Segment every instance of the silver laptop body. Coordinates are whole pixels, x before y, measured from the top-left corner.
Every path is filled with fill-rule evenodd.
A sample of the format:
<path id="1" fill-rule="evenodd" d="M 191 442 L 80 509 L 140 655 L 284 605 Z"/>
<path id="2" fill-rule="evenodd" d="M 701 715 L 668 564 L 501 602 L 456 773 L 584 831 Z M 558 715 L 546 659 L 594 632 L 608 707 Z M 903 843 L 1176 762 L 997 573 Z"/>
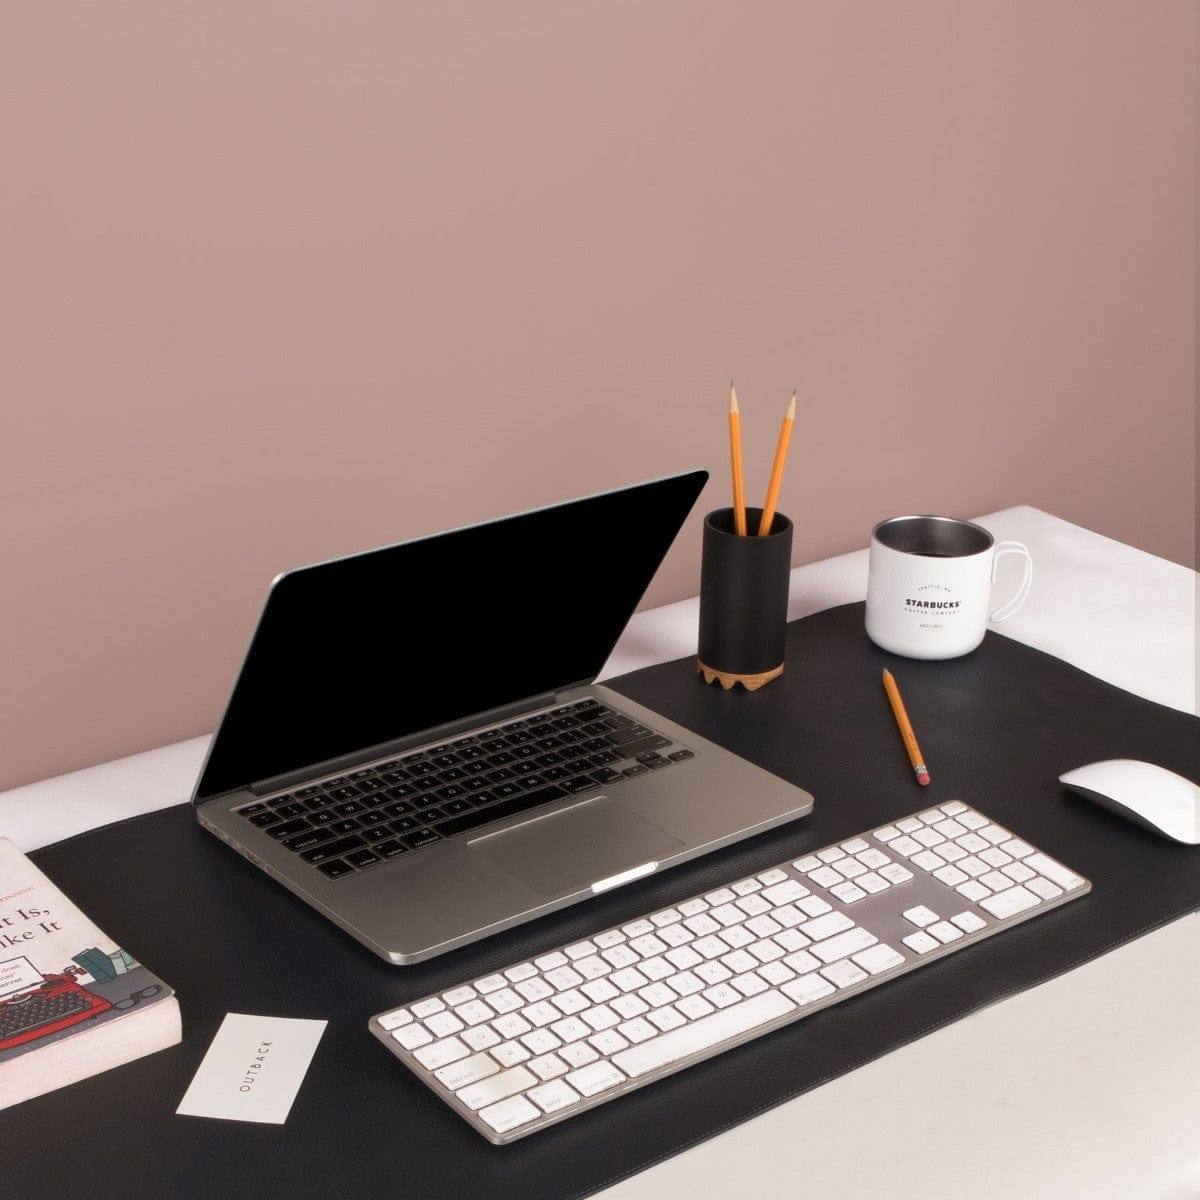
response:
<path id="1" fill-rule="evenodd" d="M 708 477 L 694 472 L 286 573 L 275 581 L 192 800 L 202 825 L 384 959 L 399 965 L 416 963 L 808 814 L 812 796 L 593 681 Z M 528 695 L 504 696 L 506 688 L 586 666 L 588 675 Z M 431 713 L 451 719 L 416 727 Z"/>

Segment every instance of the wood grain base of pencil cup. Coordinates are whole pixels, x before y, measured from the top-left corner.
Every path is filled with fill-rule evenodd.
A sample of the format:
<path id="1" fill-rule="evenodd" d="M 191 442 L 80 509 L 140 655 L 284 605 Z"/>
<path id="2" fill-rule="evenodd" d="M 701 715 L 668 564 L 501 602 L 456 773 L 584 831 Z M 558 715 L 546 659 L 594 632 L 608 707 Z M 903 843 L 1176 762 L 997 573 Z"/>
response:
<path id="1" fill-rule="evenodd" d="M 702 552 L 698 669 L 706 683 L 718 682 L 727 690 L 739 683 L 753 692 L 783 673 L 793 524 L 783 513 L 775 513 L 770 533 L 761 537 L 736 535 L 732 507 L 712 511 L 705 519 Z M 761 510 L 747 508 L 747 527 L 757 529 Z"/>

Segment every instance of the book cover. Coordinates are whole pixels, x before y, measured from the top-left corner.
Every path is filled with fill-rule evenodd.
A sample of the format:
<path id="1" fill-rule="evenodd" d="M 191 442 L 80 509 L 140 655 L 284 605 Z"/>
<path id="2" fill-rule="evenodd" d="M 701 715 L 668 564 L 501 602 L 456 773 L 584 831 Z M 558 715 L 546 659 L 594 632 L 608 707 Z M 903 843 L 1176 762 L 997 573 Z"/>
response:
<path id="1" fill-rule="evenodd" d="M 178 1008 L 172 989 L 111 940 L 7 838 L 0 837 L 0 1107 L 118 1064 L 179 1040 Z M 37 1058 L 42 1086 L 31 1092 L 33 1081 L 22 1060 Z M 76 1038 L 88 1062 L 70 1063 L 71 1041 Z M 159 1014 L 167 1020 L 148 1020 L 151 1009 L 168 1002 L 172 1012 Z"/>

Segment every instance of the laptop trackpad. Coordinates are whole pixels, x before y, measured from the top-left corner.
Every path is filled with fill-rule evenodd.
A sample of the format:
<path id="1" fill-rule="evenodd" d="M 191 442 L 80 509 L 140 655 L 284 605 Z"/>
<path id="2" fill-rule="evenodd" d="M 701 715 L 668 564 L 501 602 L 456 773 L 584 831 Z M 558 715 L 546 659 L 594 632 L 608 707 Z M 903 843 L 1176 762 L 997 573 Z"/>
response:
<path id="1" fill-rule="evenodd" d="M 536 818 L 514 829 L 474 839 L 471 851 L 484 854 L 491 862 L 547 896 L 568 894 L 632 869 L 663 860 L 683 843 L 613 800 L 601 795 L 567 810 Z"/>

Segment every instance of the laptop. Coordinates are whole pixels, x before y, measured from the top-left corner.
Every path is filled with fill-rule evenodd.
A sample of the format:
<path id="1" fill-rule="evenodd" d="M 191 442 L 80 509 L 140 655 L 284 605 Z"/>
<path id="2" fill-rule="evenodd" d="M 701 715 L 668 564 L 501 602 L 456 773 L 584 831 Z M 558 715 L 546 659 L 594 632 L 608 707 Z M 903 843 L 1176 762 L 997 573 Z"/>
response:
<path id="1" fill-rule="evenodd" d="M 200 824 L 393 965 L 414 964 L 806 815 L 814 800 L 804 792 L 595 681 L 708 478 L 695 471 L 286 572 L 273 583 L 192 799 Z"/>

